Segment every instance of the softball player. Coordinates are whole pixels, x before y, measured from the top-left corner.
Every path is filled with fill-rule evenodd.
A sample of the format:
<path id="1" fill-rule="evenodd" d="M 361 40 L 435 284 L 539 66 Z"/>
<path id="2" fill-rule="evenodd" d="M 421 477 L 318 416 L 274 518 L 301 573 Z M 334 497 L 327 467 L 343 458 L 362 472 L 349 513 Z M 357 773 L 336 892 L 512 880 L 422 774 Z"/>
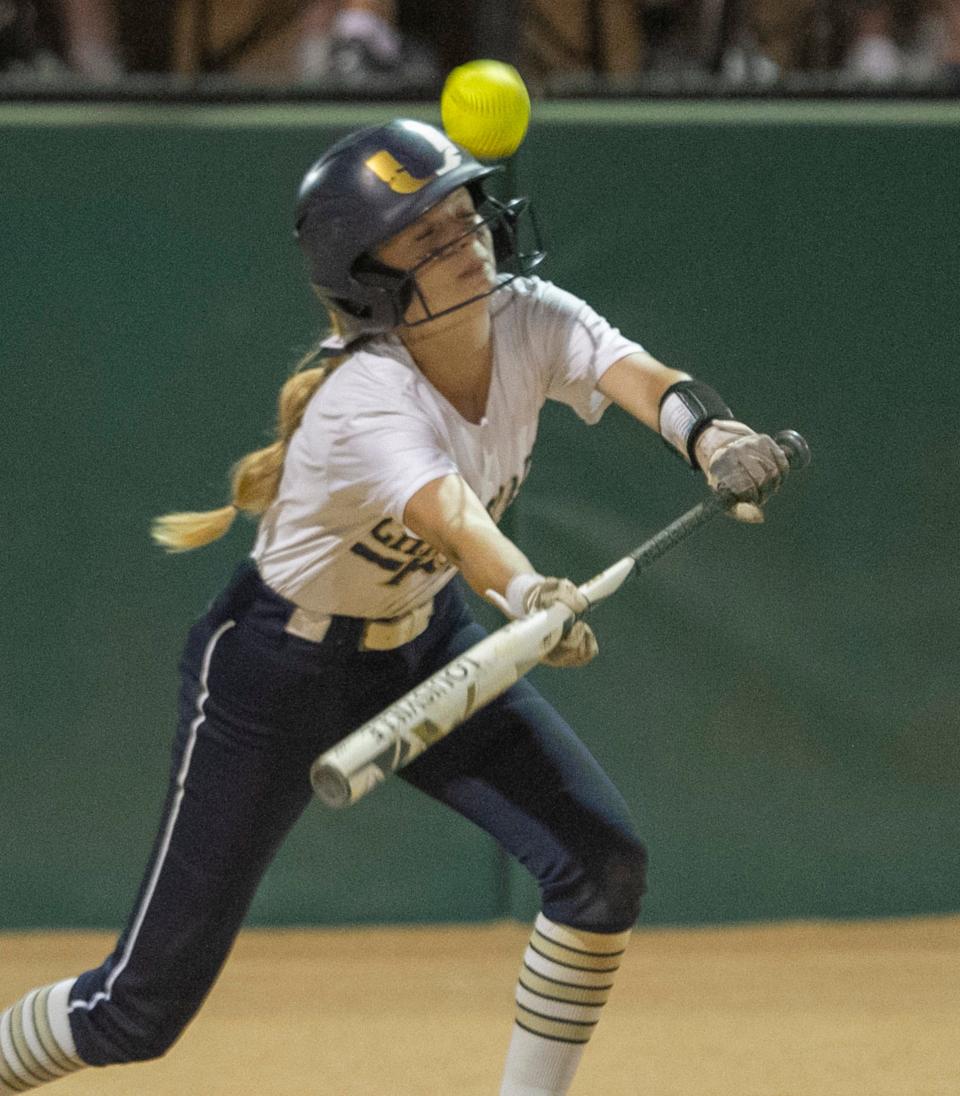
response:
<path id="1" fill-rule="evenodd" d="M 566 403 L 589 424 L 613 401 L 625 408 L 740 501 L 738 517 L 753 521 L 788 467 L 777 445 L 738 422 L 713 389 L 657 362 L 574 296 L 532 275 L 543 251 L 518 246 L 529 213 L 525 200 L 497 203 L 483 189 L 490 172 L 432 126 L 401 120 L 355 133 L 334 145 L 306 175 L 299 197 L 296 231 L 335 331 L 285 384 L 280 394 L 277 441 L 241 460 L 233 472 L 233 504 L 221 510 L 159 518 L 153 535 L 174 551 L 197 547 L 225 533 L 239 509 L 261 518 L 253 552 L 189 635 L 182 663 L 179 722 L 163 819 L 132 914 L 113 951 L 99 968 L 29 993 L 1 1015 L 0 1094 L 23 1092 L 83 1068 L 159 1057 L 175 1042 L 212 987 L 269 861 L 311 798 L 308 770 L 313 758 L 481 638 L 454 576 L 515 618 L 560 600 L 581 612 L 584 601 L 570 580 L 546 577 L 496 526 L 528 472 L 540 408 L 548 398 Z M 565 1094 L 612 986 L 644 893 L 645 852 L 622 798 L 564 720 L 523 680 L 406 768 L 402 778 L 487 830 L 537 878 L 543 901 L 522 966 L 500 1096 Z M 546 658 L 554 665 L 581 666 L 598 651 L 591 629 L 581 620 Z"/>

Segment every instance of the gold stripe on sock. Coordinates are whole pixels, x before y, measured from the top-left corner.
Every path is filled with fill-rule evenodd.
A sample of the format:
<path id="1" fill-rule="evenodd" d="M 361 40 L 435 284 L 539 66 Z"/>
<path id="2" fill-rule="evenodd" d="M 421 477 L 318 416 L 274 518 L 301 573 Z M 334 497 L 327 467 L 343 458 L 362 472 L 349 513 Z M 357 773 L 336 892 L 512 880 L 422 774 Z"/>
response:
<path id="1" fill-rule="evenodd" d="M 574 1039 L 548 1035 L 533 1030 L 518 1019 L 516 1019 L 515 1023 L 517 1027 L 529 1033 L 551 1041 L 584 1046 L 589 1041 L 582 1038 L 576 1038 Z"/>
<path id="2" fill-rule="evenodd" d="M 581 950 L 596 954 L 605 954 L 622 955 L 629 943 L 632 933 L 631 929 L 613 933 L 600 933 L 574 928 L 554 922 L 541 913 L 537 917 L 534 926 L 539 933 L 553 942 L 575 950 Z"/>
<path id="3" fill-rule="evenodd" d="M 540 1015 L 518 1004 L 516 1018 L 518 1023 L 527 1030 L 535 1034 L 554 1039 L 558 1039 L 569 1042 L 585 1043 L 589 1041 L 595 1021 L 584 1023 L 558 1020 L 554 1018 Z"/>
<path id="4" fill-rule="evenodd" d="M 29 1085 L 8 1073 L 9 1067 L 0 1055 L 0 1084 L 5 1085 L 3 1092 L 10 1091 L 18 1093 L 25 1092 L 34 1086 Z"/>
<path id="5" fill-rule="evenodd" d="M 0 1083 L 4 1084 L 10 1090 L 18 1093 L 27 1091 L 31 1086 L 12 1073 L 11 1068 L 5 1059 L 2 1053 L 0 1053 Z"/>
<path id="6" fill-rule="evenodd" d="M 38 1033 L 36 1025 L 36 1001 L 42 991 L 35 989 L 26 996 L 18 1007 L 23 1039 L 27 1052 L 31 1058 L 31 1068 L 52 1074 L 52 1079 L 62 1077 L 65 1073 L 48 1054 Z"/>
<path id="7" fill-rule="evenodd" d="M 524 954 L 524 964 L 542 976 L 568 985 L 575 984 L 594 989 L 607 988 L 614 980 L 614 972 L 574 970 L 539 954 L 529 944 Z"/>
<path id="8" fill-rule="evenodd" d="M 18 1073 L 14 1072 L 12 1064 L 8 1060 L 0 1042 L 0 1080 L 15 1092 L 24 1092 L 35 1086 L 21 1078 Z M 0 1017 L 0 1031 L 9 1023 L 13 1008 L 6 1010 Z"/>
<path id="9" fill-rule="evenodd" d="M 626 947 L 608 950 L 583 947 L 576 947 L 556 938 L 539 926 L 535 926 L 534 932 L 537 936 L 555 946 L 560 947 L 574 955 L 598 957 L 621 958 L 625 953 Z M 581 944 L 587 941 L 580 941 Z"/>
<path id="10" fill-rule="evenodd" d="M 75 1071 L 81 1068 L 81 1064 L 69 1058 L 60 1046 L 55 1037 L 49 1019 L 47 1004 L 53 986 L 49 985 L 38 991 L 35 997 L 33 1005 L 33 1020 L 38 1039 L 44 1050 L 57 1067 L 67 1073 Z"/>
<path id="11" fill-rule="evenodd" d="M 546 997 L 529 990 L 520 982 L 516 987 L 515 1002 L 519 1006 L 546 1017 L 563 1022 L 580 1023 L 597 1023 L 602 1015 L 603 1005 L 588 1005 L 572 1002 L 560 1001 Z"/>
<path id="12" fill-rule="evenodd" d="M 535 928 L 529 945 L 539 954 L 555 962 L 572 969 L 613 973 L 619 969 L 619 956 L 576 952 L 547 938 Z"/>
<path id="13" fill-rule="evenodd" d="M 592 988 L 564 983 L 549 979 L 525 966 L 518 983 L 528 990 L 548 999 L 579 1004 L 599 1006 L 605 1004 L 609 996 L 612 986 L 601 988 Z"/>
<path id="14" fill-rule="evenodd" d="M 58 1079 L 59 1075 L 49 1070 L 34 1055 L 27 1042 L 23 1025 L 23 1011 L 26 1001 L 22 1000 L 13 1007 L 11 1018 L 11 1036 L 15 1050 L 25 1071 L 29 1074 L 31 1078 L 35 1078 L 38 1084 Z"/>

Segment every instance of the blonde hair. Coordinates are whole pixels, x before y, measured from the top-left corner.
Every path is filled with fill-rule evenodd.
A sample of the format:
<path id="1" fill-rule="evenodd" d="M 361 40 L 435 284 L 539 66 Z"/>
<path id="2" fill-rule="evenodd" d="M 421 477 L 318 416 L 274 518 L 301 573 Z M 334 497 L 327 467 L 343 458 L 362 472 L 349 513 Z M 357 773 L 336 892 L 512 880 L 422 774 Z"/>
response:
<path id="1" fill-rule="evenodd" d="M 233 465 L 230 474 L 232 488 L 230 505 L 213 510 L 169 513 L 155 518 L 151 527 L 151 538 L 170 553 L 189 551 L 211 543 L 228 533 L 239 511 L 255 518 L 265 512 L 277 495 L 289 441 L 300 424 L 309 400 L 334 369 L 345 360 L 345 356 L 324 358 L 318 344 L 300 360 L 279 393 L 274 441 L 265 447 L 248 453 Z M 336 331 L 335 317 L 331 317 Z"/>

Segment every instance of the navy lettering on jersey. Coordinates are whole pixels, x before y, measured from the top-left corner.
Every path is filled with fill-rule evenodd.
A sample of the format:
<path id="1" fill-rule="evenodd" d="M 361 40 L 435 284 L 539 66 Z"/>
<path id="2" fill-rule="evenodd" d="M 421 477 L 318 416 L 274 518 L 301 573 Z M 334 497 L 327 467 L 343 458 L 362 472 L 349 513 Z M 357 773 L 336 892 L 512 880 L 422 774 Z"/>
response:
<path id="1" fill-rule="evenodd" d="M 445 558 L 425 541 L 414 536 L 392 518 L 384 518 L 379 521 L 366 536 L 375 543 L 371 544 L 365 540 L 359 541 L 351 546 L 351 552 L 392 574 L 383 584 L 393 586 L 399 585 L 407 576 L 421 570 L 433 575 L 438 569 L 449 566 Z"/>
<path id="2" fill-rule="evenodd" d="M 528 475 L 532 464 L 532 453 L 529 453 L 525 459 L 521 476 L 512 476 L 507 484 L 502 484 L 494 498 L 488 501 L 486 505 L 486 510 L 496 524 L 499 524 L 504 514 L 517 497 L 521 487 Z"/>
<path id="3" fill-rule="evenodd" d="M 351 546 L 350 552 L 392 574 L 382 585 L 397 586 L 410 575 L 422 570 L 431 575 L 450 565 L 444 556 L 422 539 L 416 537 L 393 518 L 380 519 L 364 538 Z M 506 511 L 516 498 L 531 466 L 532 454 L 527 455 L 521 476 L 512 476 L 507 483 L 501 485 L 493 499 L 487 502 L 486 509 L 495 523 L 499 523 Z"/>

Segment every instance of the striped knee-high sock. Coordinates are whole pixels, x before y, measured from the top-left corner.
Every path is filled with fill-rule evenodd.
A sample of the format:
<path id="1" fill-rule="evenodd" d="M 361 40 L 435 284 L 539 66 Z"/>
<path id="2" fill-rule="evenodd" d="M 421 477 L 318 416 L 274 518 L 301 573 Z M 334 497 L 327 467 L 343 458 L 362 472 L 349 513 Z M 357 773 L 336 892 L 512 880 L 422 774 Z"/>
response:
<path id="1" fill-rule="evenodd" d="M 0 1018 L 0 1096 L 28 1091 L 80 1069 L 85 1065 L 77 1054 L 67 1015 L 68 1000 L 74 979 L 33 990 L 5 1011 Z"/>
<path id="2" fill-rule="evenodd" d="M 538 917 L 523 962 L 516 993 L 516 1019 L 506 1062 L 500 1096 L 562 1096 L 568 1092 L 584 1049 L 598 1021 L 630 937 L 630 930 L 613 934 L 587 932 L 554 923 L 540 913 Z"/>

